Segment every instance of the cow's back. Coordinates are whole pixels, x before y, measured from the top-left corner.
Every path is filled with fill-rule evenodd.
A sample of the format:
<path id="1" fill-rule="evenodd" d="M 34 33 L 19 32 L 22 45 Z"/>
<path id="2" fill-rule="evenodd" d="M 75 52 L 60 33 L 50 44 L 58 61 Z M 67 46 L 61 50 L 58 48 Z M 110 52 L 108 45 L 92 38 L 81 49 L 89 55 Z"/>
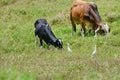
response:
<path id="1" fill-rule="evenodd" d="M 89 3 L 85 2 L 86 1 L 77 0 L 75 1 L 74 1 L 72 5 L 71 9 L 70 13 L 71 11 L 71 15 L 74 21 L 79 24 L 80 22 L 81 24 L 84 20 L 85 22 L 88 21 L 83 18 L 88 15 L 89 17 L 89 11 L 90 7 Z"/>

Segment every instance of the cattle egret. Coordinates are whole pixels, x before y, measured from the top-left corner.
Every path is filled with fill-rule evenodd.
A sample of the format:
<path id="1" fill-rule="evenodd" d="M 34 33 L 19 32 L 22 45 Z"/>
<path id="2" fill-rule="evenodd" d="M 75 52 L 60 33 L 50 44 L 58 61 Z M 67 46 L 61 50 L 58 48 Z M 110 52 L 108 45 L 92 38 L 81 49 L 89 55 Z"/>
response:
<path id="1" fill-rule="evenodd" d="M 94 47 L 94 52 L 93 50 L 92 55 L 93 57 L 96 53 L 96 44 Z"/>
<path id="2" fill-rule="evenodd" d="M 69 46 L 69 43 L 67 43 L 67 48 L 68 52 L 72 52 L 72 51 Z"/>
<path id="3" fill-rule="evenodd" d="M 98 38 L 97 37 L 97 34 L 95 34 L 94 39 Z"/>

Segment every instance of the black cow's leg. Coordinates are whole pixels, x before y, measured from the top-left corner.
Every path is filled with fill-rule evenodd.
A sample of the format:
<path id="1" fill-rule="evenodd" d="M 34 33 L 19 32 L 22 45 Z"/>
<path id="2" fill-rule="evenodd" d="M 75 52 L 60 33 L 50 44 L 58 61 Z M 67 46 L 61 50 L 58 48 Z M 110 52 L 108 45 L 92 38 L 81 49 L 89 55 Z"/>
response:
<path id="1" fill-rule="evenodd" d="M 43 46 L 43 43 L 41 37 L 40 40 L 40 46 Z"/>

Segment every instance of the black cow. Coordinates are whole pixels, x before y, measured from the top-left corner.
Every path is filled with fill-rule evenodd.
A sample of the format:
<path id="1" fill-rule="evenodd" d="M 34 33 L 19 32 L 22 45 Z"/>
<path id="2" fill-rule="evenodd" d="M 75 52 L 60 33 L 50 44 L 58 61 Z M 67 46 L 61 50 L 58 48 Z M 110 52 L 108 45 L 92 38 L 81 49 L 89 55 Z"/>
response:
<path id="1" fill-rule="evenodd" d="M 34 25 L 35 27 L 35 36 L 38 36 L 40 41 L 40 45 L 42 46 L 43 44 L 42 40 L 44 40 L 46 44 L 50 46 L 50 45 L 54 45 L 55 47 L 62 48 L 63 44 L 61 39 L 57 39 L 53 32 L 52 31 L 49 25 L 46 20 L 47 19 L 40 19 L 36 20 L 36 21 Z"/>

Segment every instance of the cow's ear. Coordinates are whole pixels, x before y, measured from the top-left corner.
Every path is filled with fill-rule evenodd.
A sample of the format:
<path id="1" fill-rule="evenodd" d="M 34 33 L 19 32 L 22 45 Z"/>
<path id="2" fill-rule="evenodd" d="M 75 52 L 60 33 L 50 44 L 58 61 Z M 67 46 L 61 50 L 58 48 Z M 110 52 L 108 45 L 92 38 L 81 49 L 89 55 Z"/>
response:
<path id="1" fill-rule="evenodd" d="M 47 23 L 44 25 L 49 26 Z"/>
<path id="2" fill-rule="evenodd" d="M 62 38 L 57 39 L 60 41 L 58 42 L 62 42 Z"/>
<path id="3" fill-rule="evenodd" d="M 62 39 L 60 38 L 56 40 L 56 43 L 59 43 L 57 42 L 62 43 Z"/>
<path id="4" fill-rule="evenodd" d="M 61 44 L 63 45 L 62 39 L 61 38 L 58 39 L 60 43 Z"/>
<path id="5" fill-rule="evenodd" d="M 55 43 L 58 44 L 60 43 L 60 40 L 58 38 Z"/>
<path id="6" fill-rule="evenodd" d="M 56 43 L 59 42 L 59 38 L 58 40 L 57 38 Z"/>

